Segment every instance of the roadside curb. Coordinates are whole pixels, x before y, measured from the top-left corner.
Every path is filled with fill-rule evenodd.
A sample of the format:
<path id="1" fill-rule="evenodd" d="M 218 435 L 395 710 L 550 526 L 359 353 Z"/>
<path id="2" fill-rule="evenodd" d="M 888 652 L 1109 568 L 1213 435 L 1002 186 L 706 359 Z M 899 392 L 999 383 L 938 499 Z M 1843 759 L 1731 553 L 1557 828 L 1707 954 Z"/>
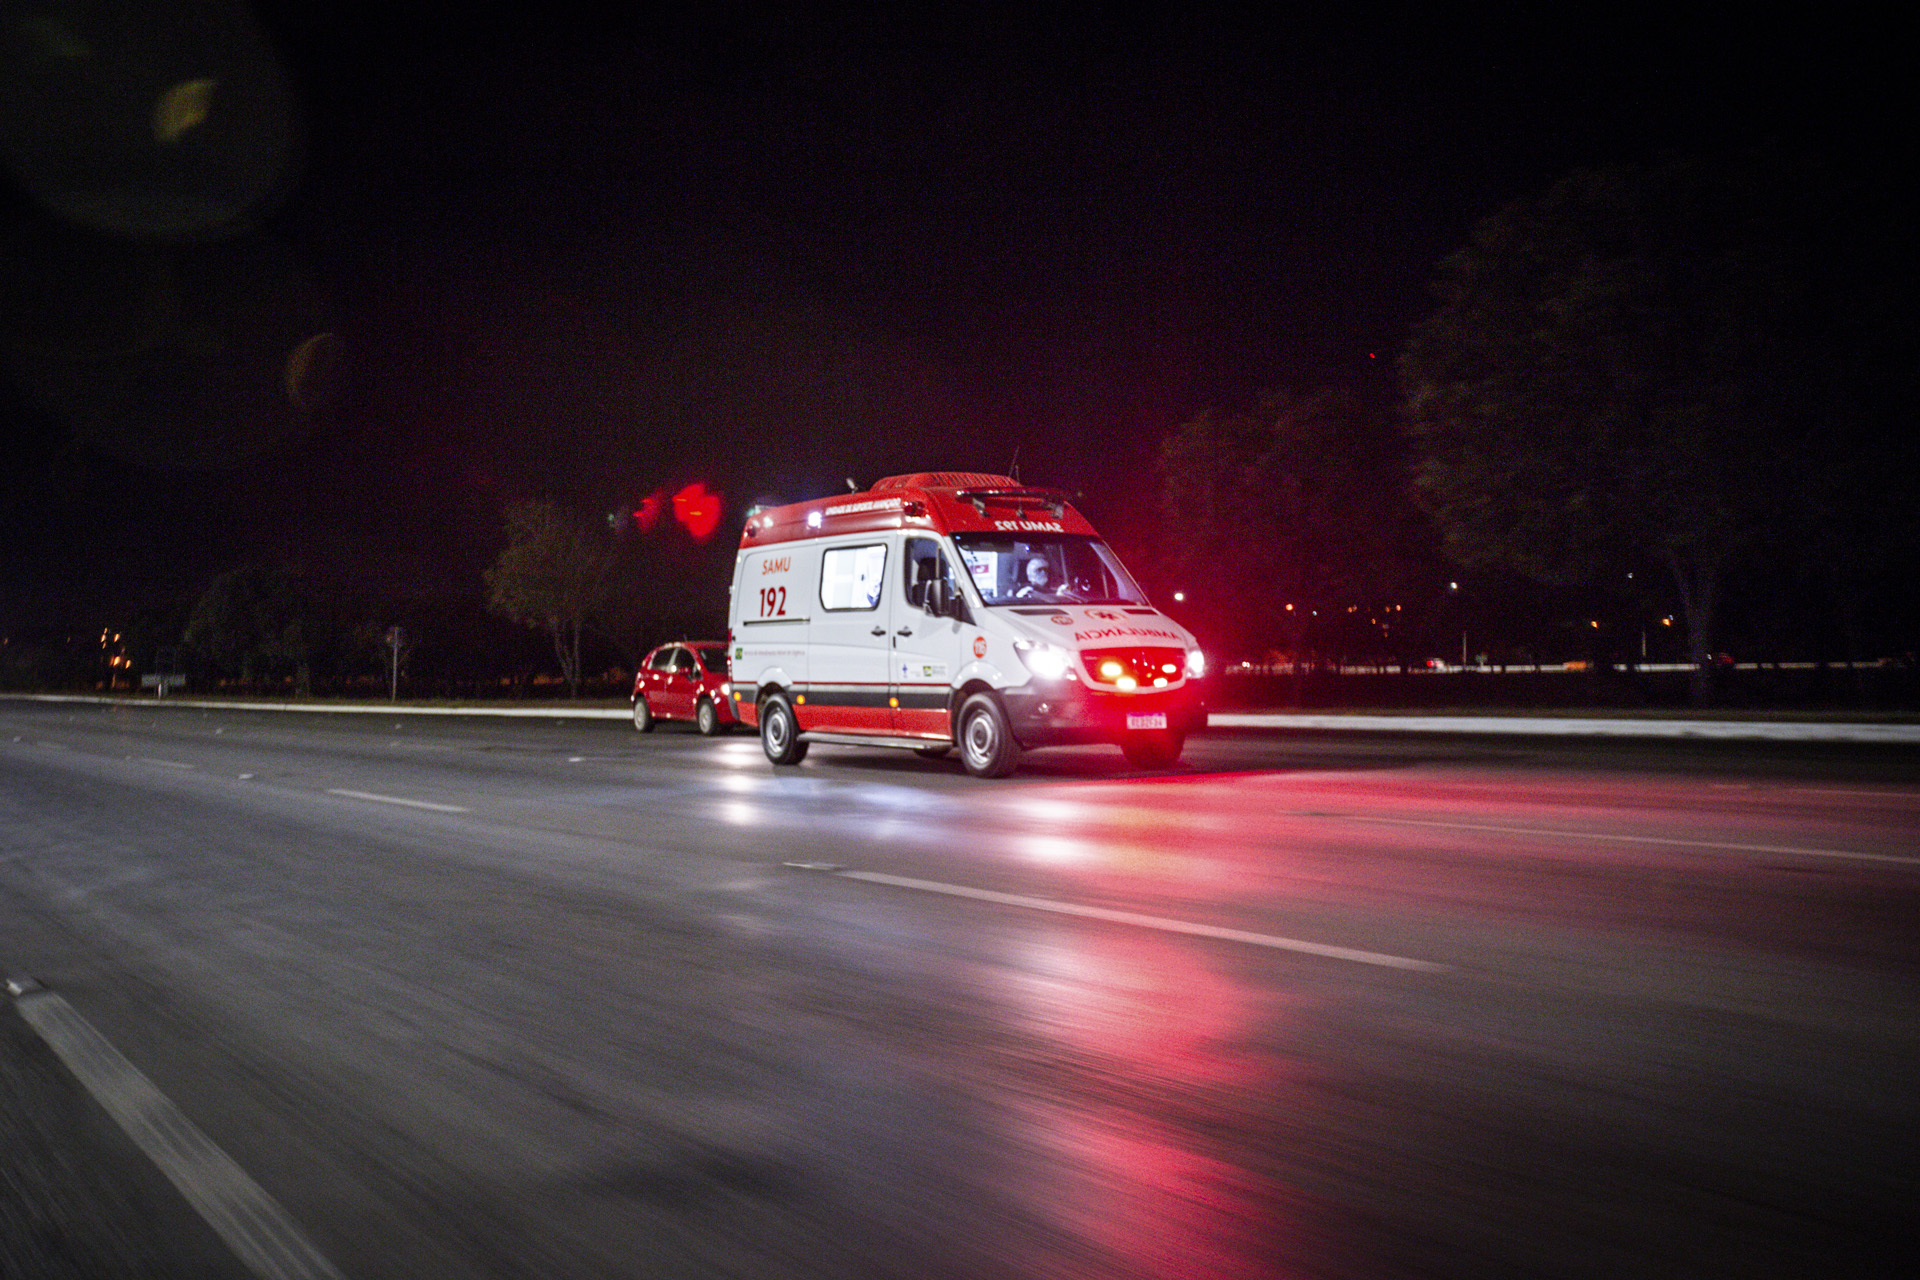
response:
<path id="1" fill-rule="evenodd" d="M 1754 720 L 1652 719 L 1579 717 L 1323 714 L 1213 711 L 1208 720 L 1211 728 L 1332 732 L 1624 738 L 1695 740 L 1863 743 L 1887 745 L 1920 745 L 1920 724 L 1805 722 Z M 0 700 L 72 703 L 157 709 L 185 709 L 405 716 L 451 716 L 572 720 L 628 720 L 631 712 L 625 707 L 563 706 L 413 706 L 399 704 L 302 703 L 287 701 L 220 701 L 179 698 L 137 700 L 89 695 L 0 694 Z"/>
<path id="2" fill-rule="evenodd" d="M 1524 736 L 1650 738 L 1743 741 L 1835 742 L 1889 744 L 1920 744 L 1920 724 L 1820 723 L 1689 719 L 1655 720 L 1609 718 L 1370 715 L 1334 715 L 1216 712 L 1209 717 L 1210 727 L 1374 733 L 1378 732 Z"/>
<path id="3" fill-rule="evenodd" d="M 404 704 L 344 703 L 319 703 L 206 700 L 170 697 L 138 700 L 91 695 L 3 694 L 0 700 L 10 700 L 88 704 L 153 709 L 190 709 L 364 715 L 482 716 L 486 717 L 629 720 L 631 710 L 623 707 L 572 707 L 560 705 L 535 707 L 451 706 L 417 706 Z"/>

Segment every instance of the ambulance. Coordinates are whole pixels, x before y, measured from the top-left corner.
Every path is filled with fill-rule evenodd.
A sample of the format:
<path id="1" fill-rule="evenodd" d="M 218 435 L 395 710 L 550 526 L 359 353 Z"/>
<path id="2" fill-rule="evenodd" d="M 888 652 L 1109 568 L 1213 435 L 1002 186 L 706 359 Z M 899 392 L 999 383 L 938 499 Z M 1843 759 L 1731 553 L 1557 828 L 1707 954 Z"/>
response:
<path id="1" fill-rule="evenodd" d="M 936 758 L 956 750 L 971 775 L 996 778 L 1012 773 L 1026 749 L 1063 744 L 1114 743 L 1137 768 L 1166 767 L 1179 759 L 1187 735 L 1207 725 L 1203 655 L 1192 634 L 1154 607 L 1115 555 L 1063 493 L 992 474 L 930 472 L 884 478 L 868 490 L 755 511 L 743 528 L 731 591 L 729 694 L 740 722 L 757 728 L 766 756 L 778 767 L 798 763 L 813 743 L 910 748 Z"/>

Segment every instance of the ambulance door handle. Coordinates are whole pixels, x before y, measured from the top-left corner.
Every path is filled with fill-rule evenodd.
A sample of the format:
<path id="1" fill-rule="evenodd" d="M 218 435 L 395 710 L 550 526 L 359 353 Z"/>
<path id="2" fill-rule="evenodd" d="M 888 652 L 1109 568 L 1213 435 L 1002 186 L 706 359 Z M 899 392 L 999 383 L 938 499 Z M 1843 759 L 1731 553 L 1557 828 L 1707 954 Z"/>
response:
<path id="1" fill-rule="evenodd" d="M 884 627 L 877 626 L 871 629 L 871 634 L 877 636 L 882 636 L 886 634 Z"/>
<path id="2" fill-rule="evenodd" d="M 911 627 L 903 627 L 898 630 L 896 634 L 900 636 L 911 636 L 913 633 Z"/>

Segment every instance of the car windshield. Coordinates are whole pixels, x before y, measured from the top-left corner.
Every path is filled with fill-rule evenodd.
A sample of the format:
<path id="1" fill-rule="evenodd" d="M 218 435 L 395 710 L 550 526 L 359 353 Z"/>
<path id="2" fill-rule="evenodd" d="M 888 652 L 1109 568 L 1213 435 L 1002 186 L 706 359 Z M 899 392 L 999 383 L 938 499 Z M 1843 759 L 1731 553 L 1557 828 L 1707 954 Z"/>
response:
<path id="1" fill-rule="evenodd" d="M 1149 602 L 1108 546 L 1096 538 L 1070 535 L 1015 536 L 1004 534 L 956 534 L 953 539 L 972 581 L 987 606 L 1066 603 L 1144 605 Z"/>
<path id="2" fill-rule="evenodd" d="M 727 671 L 727 649 L 723 646 L 708 646 L 704 647 L 695 647 L 693 651 L 697 656 L 702 667 L 709 675 L 725 675 Z"/>

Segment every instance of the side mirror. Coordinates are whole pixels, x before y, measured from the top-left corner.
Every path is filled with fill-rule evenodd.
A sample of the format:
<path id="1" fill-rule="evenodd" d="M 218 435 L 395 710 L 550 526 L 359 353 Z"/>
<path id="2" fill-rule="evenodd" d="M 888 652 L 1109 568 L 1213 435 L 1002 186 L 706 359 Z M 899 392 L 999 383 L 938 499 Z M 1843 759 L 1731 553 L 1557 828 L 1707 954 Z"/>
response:
<path id="1" fill-rule="evenodd" d="M 935 616 L 963 620 L 965 616 L 964 598 L 945 580 L 937 579 L 927 585 L 927 611 Z"/>

